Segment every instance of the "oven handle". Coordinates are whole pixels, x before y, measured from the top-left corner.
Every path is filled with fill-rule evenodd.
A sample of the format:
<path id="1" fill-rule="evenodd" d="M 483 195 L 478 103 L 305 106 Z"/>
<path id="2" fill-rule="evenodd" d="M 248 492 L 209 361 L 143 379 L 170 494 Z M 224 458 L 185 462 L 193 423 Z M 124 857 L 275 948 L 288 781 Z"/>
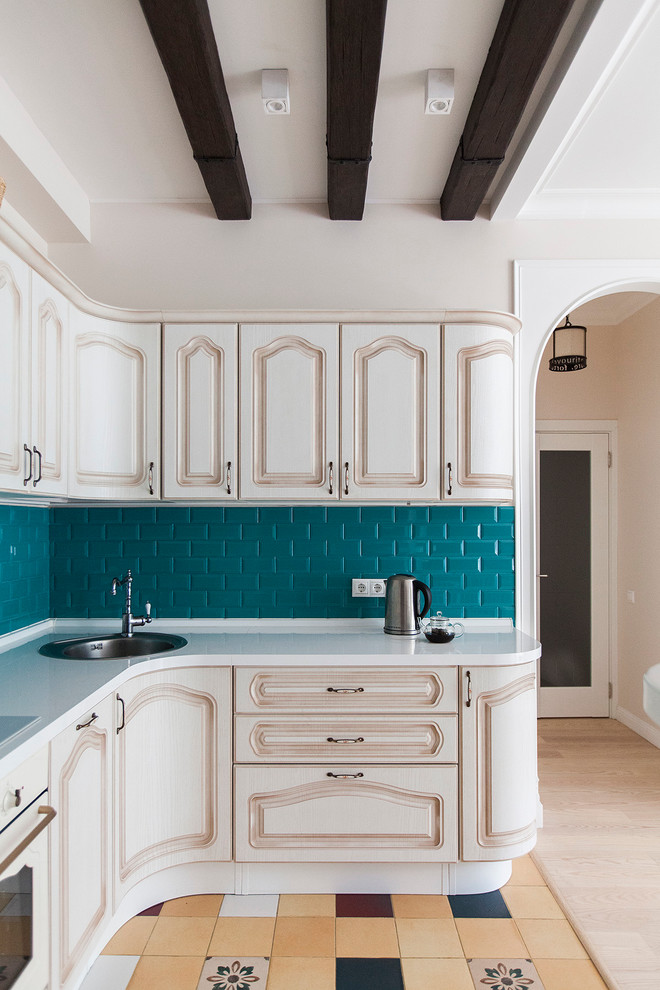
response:
<path id="1" fill-rule="evenodd" d="M 0 864 L 0 875 L 2 875 L 5 871 L 52 821 L 57 813 L 53 807 L 44 805 L 40 805 L 37 810 L 37 814 L 45 816 L 35 827 L 19 844 Z"/>

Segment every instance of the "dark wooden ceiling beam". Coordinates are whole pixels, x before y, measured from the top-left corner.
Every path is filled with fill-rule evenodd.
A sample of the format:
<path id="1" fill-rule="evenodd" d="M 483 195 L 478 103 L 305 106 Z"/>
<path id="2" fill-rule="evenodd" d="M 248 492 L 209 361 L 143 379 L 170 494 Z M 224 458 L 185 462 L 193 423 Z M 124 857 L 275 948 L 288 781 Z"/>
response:
<path id="1" fill-rule="evenodd" d="M 327 179 L 329 215 L 332 220 L 361 220 L 363 216 L 372 143 L 373 125 L 381 60 L 387 0 L 326 0 L 327 44 Z"/>
<path id="2" fill-rule="evenodd" d="M 483 202 L 494 177 L 502 161 L 540 73 L 575 0 L 506 0 L 496 29 L 458 147 L 440 200 L 442 220 L 473 220 Z"/>
<path id="3" fill-rule="evenodd" d="M 145 17 L 164 67 L 196 160 L 218 218 L 222 220 L 250 220 L 252 203 L 210 16 L 207 0 L 140 0 Z"/>

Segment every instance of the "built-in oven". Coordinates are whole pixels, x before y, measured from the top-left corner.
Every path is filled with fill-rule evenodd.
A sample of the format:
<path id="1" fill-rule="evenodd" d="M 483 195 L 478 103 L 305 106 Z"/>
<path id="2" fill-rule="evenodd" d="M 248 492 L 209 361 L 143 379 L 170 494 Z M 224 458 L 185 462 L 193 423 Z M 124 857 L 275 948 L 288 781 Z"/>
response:
<path id="1" fill-rule="evenodd" d="M 48 876 L 48 837 L 47 828 L 56 811 L 48 803 L 48 769 L 46 750 L 26 760 L 17 770 L 0 779 L 0 990 L 44 990 L 48 984 L 49 948 Z"/>

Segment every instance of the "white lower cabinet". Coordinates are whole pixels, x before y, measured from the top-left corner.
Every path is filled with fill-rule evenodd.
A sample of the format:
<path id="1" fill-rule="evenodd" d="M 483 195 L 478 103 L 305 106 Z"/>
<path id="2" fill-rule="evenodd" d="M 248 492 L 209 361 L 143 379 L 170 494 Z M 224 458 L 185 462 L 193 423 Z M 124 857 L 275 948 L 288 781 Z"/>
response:
<path id="1" fill-rule="evenodd" d="M 479 667 L 461 668 L 462 716 L 462 859 L 467 860 L 504 860 L 525 854 L 535 845 L 536 831 L 537 793 L 536 728 L 536 663 L 503 667 Z"/>
<path id="2" fill-rule="evenodd" d="M 96 932 L 109 919 L 112 912 L 111 880 L 112 792 L 112 755 L 114 740 L 114 707 L 112 698 L 108 698 L 59 735 L 51 742 L 50 798 L 58 813 L 51 826 L 51 893 L 52 905 L 51 988 L 65 988 L 76 985 L 88 962 L 90 948 Z"/>
<path id="3" fill-rule="evenodd" d="M 345 764 L 338 762 L 320 767 L 237 766 L 235 770 L 235 853 L 237 861 L 310 862 L 319 861 L 398 862 L 428 860 L 451 862 L 458 856 L 457 815 L 457 766 L 370 766 L 366 764 Z"/>
<path id="4" fill-rule="evenodd" d="M 117 691 L 117 728 L 115 766 L 115 842 L 114 873 L 116 902 L 139 880 L 165 867 L 197 862 L 231 860 L 231 671 L 227 667 L 186 668 L 136 676 Z"/>

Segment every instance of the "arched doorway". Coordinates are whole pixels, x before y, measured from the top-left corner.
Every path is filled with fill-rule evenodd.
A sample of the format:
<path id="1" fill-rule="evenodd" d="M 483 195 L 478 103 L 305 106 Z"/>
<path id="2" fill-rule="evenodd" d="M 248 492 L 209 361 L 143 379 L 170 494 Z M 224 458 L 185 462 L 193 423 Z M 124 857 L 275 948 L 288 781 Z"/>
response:
<path id="1" fill-rule="evenodd" d="M 620 339 L 619 358 L 611 355 L 609 374 L 610 388 L 627 388 L 629 394 L 623 408 L 627 421 L 623 516 L 618 532 L 624 544 L 625 565 L 618 564 L 618 591 L 613 604 L 619 608 L 619 641 L 622 645 L 618 700 L 615 693 L 612 714 L 660 746 L 660 733 L 644 716 L 641 699 L 643 669 L 658 660 L 654 645 L 656 607 L 640 609 L 641 599 L 648 599 L 648 585 L 655 587 L 656 599 L 660 601 L 660 562 L 656 568 L 653 555 L 660 557 L 660 521 L 655 524 L 653 447 L 660 445 L 653 432 L 657 422 L 660 437 L 660 398 L 655 399 L 655 382 L 660 380 L 660 304 L 655 315 L 650 303 L 650 317 L 638 340 L 626 349 Z M 536 507 L 537 484 L 534 445 L 538 377 L 545 347 L 553 329 L 569 311 L 573 322 L 586 322 L 573 316 L 585 304 L 615 308 L 623 293 L 660 293 L 660 262 L 519 262 L 516 269 L 517 313 L 524 321 L 520 337 L 520 496 L 518 502 L 518 623 L 527 631 L 536 632 L 537 606 Z M 553 375 L 559 395 L 552 419 L 577 422 L 614 419 L 611 394 L 607 413 L 603 403 L 588 405 L 589 377 L 586 371 L 570 375 Z M 610 633 L 615 657 L 617 648 L 616 607 Z M 636 455 L 641 464 L 634 484 L 630 482 L 631 466 Z M 542 398 L 540 415 L 548 416 L 547 395 Z M 594 333 L 591 344 L 592 366 L 596 355 Z M 643 520 L 643 532 L 634 533 L 636 522 Z M 634 431 L 644 436 L 644 443 L 637 442 Z M 632 375 L 637 380 L 633 386 L 625 385 Z M 627 592 L 635 596 L 628 609 Z M 647 350 L 646 358 L 639 353 L 641 347 Z"/>

